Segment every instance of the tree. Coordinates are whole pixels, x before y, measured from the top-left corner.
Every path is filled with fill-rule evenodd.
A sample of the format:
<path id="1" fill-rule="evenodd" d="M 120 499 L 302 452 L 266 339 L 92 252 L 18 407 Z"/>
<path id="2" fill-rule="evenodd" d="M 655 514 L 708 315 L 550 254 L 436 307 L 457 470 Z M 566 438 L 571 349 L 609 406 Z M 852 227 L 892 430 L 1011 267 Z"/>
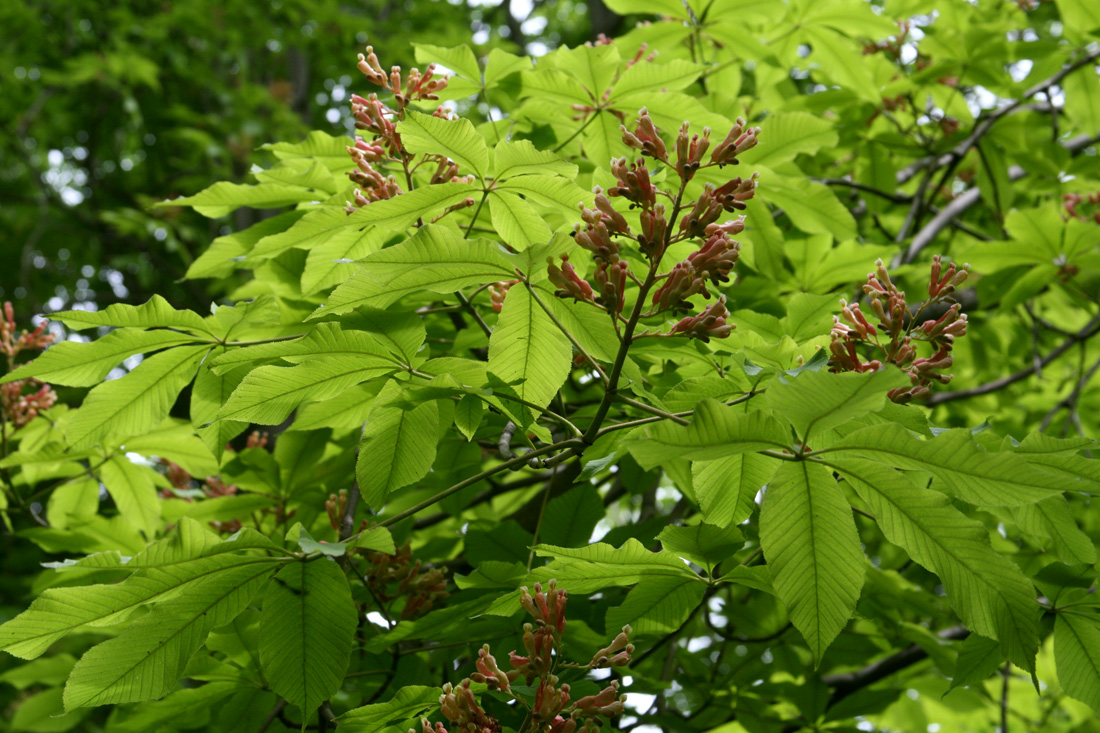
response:
<path id="1" fill-rule="evenodd" d="M 1 333 L 11 368 L 4 380 L 6 543 L 31 543 L 58 558 L 26 588 L 27 604 L 0 631 L 9 666 L 0 679 L 34 693 L 13 699 L 15 729 L 202 730 L 654 730 L 1095 730 L 1100 704 L 1100 620 L 1094 598 L 1099 474 L 1095 460 L 1098 284 L 1097 185 L 1088 166 L 1100 136 L 1097 15 L 1084 3 L 1017 5 L 813 3 L 772 4 L 610 0 L 611 11 L 651 13 L 626 35 L 532 57 L 415 42 L 416 69 L 392 69 L 368 46 L 350 111 L 361 138 L 323 132 L 264 148 L 274 161 L 246 183 L 220 182 L 156 209 L 187 207 L 215 220 L 246 208 L 283 212 L 216 239 L 188 266 L 188 279 L 241 282 L 207 317 L 162 299 L 54 314 L 69 329 L 97 331 L 95 342 L 50 344 L 42 329 L 21 335 L 10 308 Z M 91 389 L 79 405 L 56 404 L 49 384 Z M 114 366 L 138 353 L 145 359 L 123 378 L 104 381 Z"/>

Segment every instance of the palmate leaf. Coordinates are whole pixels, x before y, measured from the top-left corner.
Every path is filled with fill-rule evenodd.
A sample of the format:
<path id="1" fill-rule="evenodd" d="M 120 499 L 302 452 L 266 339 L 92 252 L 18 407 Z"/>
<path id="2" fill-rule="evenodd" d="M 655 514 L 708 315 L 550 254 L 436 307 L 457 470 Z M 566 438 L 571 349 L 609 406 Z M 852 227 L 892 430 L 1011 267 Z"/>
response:
<path id="1" fill-rule="evenodd" d="M 448 120 L 407 109 L 403 120 L 396 127 L 406 149 L 413 153 L 443 154 L 459 165 L 461 174 L 472 172 L 480 179 L 484 179 L 489 169 L 489 158 L 487 144 L 468 119 Z"/>
<path id="2" fill-rule="evenodd" d="M 1056 474 L 1031 464 L 1022 455 L 1007 452 L 989 453 L 976 444 L 968 430 L 951 430 L 930 440 L 920 440 L 899 424 L 884 424 L 861 429 L 846 436 L 827 450 L 847 456 L 887 462 L 902 468 L 922 470 L 932 474 L 956 497 L 971 504 L 990 506 L 1021 506 L 1067 491 L 1096 491 L 1096 483 Z"/>
<path id="3" fill-rule="evenodd" d="M 363 706 L 349 711 L 338 718 L 339 727 L 350 733 L 380 733 L 394 729 L 392 724 L 403 723 L 413 721 L 439 704 L 440 689 L 436 687 L 409 685 L 403 687 L 387 702 Z"/>
<path id="4" fill-rule="evenodd" d="M 312 562 L 296 562 L 282 569 L 272 580 L 264 597 L 260 626 L 259 658 L 264 675 L 272 690 L 303 711 L 312 711 L 339 689 L 349 663 L 358 616 L 345 575 L 334 562 L 323 559 Z"/>
<path id="5" fill-rule="evenodd" d="M 870 374 L 838 374 L 822 371 L 807 371 L 788 381 L 770 384 L 765 398 L 768 405 L 776 414 L 789 421 L 803 441 L 810 443 L 813 433 L 820 433 L 881 408 L 885 404 L 887 390 L 910 385 L 910 379 L 898 369 L 887 368 Z"/>
<path id="6" fill-rule="evenodd" d="M 571 365 L 572 347 L 569 341 L 532 297 L 525 287 L 517 286 L 509 290 L 498 321 L 490 338 L 489 349 L 489 371 L 505 382 L 515 385 L 516 394 L 522 399 L 544 408 L 566 379 Z"/>
<path id="7" fill-rule="evenodd" d="M 165 330 L 146 331 L 124 328 L 109 333 L 100 339 L 87 343 L 64 341 L 53 345 L 33 361 L 23 365 L 0 379 L 0 384 L 31 376 L 52 384 L 78 387 L 90 387 L 102 382 L 109 372 L 130 356 L 188 343 L 195 340 L 186 334 Z"/>
<path id="8" fill-rule="evenodd" d="M 230 622 L 241 612 L 274 572 L 274 566 L 268 563 L 235 567 L 191 585 L 187 592 L 157 605 L 149 614 L 118 636 L 94 647 L 76 664 L 65 688 L 64 699 L 66 709 L 149 700 L 161 697 L 176 685 L 187 663 L 212 629 Z"/>
<path id="9" fill-rule="evenodd" d="M 612 44 L 595 46 L 581 46 L 574 48 L 560 48 L 549 57 L 560 70 L 576 79 L 591 95 L 593 99 L 599 99 L 612 83 L 621 59 L 618 48 Z"/>
<path id="10" fill-rule="evenodd" d="M 869 507 L 887 540 L 903 548 L 913 560 L 941 577 L 950 601 L 967 627 L 984 636 L 999 640 L 1008 658 L 1023 669 L 1033 670 L 1038 643 L 1038 610 L 1034 589 L 1015 564 L 991 548 L 987 530 L 980 522 L 968 518 L 952 506 L 948 497 L 934 490 L 922 489 L 897 470 L 868 461 L 829 461 L 852 485 Z"/>
<path id="11" fill-rule="evenodd" d="M 668 421 L 660 422 L 647 429 L 643 437 L 630 441 L 630 452 L 643 468 L 650 469 L 664 462 L 678 458 L 693 460 L 705 460 L 768 449 L 786 449 L 791 442 L 788 432 L 774 417 L 762 411 L 742 412 L 711 399 L 698 403 L 689 425 L 681 426 Z"/>
<path id="12" fill-rule="evenodd" d="M 801 632 L 819 665 L 827 648 L 851 618 L 863 583 L 865 563 L 851 510 L 841 490 L 825 467 L 808 461 L 786 462 L 771 480 L 766 491 L 760 519 L 760 541 L 777 594 L 787 607 L 792 623 Z"/>
<path id="13" fill-rule="evenodd" d="M 1057 614 L 1054 631 L 1054 651 L 1059 682 L 1068 695 L 1087 704 L 1100 716 L 1100 618 L 1071 612 Z"/>
<path id="14" fill-rule="evenodd" d="M 193 378 L 198 364 L 210 349 L 207 345 L 178 347 L 158 353 L 145 360 L 131 372 L 122 378 L 102 383 L 91 391 L 66 427 L 66 435 L 71 447 L 79 449 L 93 446 L 107 436 L 123 437 L 140 434 L 156 427 L 166 418 L 179 393 Z"/>
<path id="15" fill-rule="evenodd" d="M 71 329 L 80 330 L 98 326 L 149 328 L 178 328 L 200 333 L 211 334 L 210 329 L 199 315 L 191 311 L 174 309 L 161 295 L 153 295 L 147 303 L 137 306 L 121 304 L 113 304 L 101 311 L 87 311 L 79 310 L 58 312 L 50 315 L 52 319 L 61 321 Z"/>
<path id="16" fill-rule="evenodd" d="M 342 314 L 362 306 L 385 309 L 406 295 L 426 290 L 430 292 L 445 294 L 472 285 L 480 285 L 514 277 L 514 267 L 498 244 L 485 240 L 464 241 L 455 232 L 440 226 L 421 227 L 414 236 L 402 243 L 372 254 L 361 262 L 362 270 L 334 290 L 326 304 L 311 315 L 310 319 L 332 314 Z"/>
<path id="17" fill-rule="evenodd" d="M 170 598 L 188 590 L 195 583 L 238 567 L 271 564 L 272 558 L 240 555 L 240 551 L 258 548 L 275 549 L 270 541 L 255 533 L 244 533 L 234 541 L 221 541 L 200 523 L 184 517 L 173 535 L 150 545 L 124 565 L 116 554 L 90 556 L 94 567 L 131 568 L 138 571 L 122 583 L 46 589 L 32 603 L 30 608 L 0 627 L 0 649 L 23 659 L 34 659 L 68 633 L 89 626 L 98 627 L 122 622 L 149 601 Z"/>
<path id="18" fill-rule="evenodd" d="M 438 433 L 439 410 L 435 401 L 426 401 L 409 411 L 387 403 L 399 394 L 400 385 L 391 381 L 379 394 L 369 414 L 363 433 L 356 466 L 356 475 L 363 498 L 376 511 L 381 509 L 392 491 L 410 485 L 427 475 L 435 459 Z"/>

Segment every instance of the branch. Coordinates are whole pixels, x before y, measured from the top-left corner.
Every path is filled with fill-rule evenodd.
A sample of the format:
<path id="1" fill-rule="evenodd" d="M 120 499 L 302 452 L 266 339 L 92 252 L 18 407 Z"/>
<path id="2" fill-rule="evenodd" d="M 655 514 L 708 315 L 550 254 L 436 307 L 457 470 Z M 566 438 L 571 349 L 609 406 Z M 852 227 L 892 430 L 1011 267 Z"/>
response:
<path id="1" fill-rule="evenodd" d="M 1032 97 L 1046 92 L 1076 70 L 1100 58 L 1100 48 L 1063 67 L 1063 68 L 1052 76 L 1024 91 L 1020 98 L 1003 107 L 996 110 L 978 124 L 970 135 L 949 152 L 941 155 L 923 158 L 898 171 L 896 178 L 898 185 L 904 184 L 921 170 L 927 168 L 938 169 L 960 158 L 973 147 L 995 122 L 1007 115 L 1024 110 L 1047 111 L 1045 106 L 1030 107 L 1024 104 Z"/>
<path id="2" fill-rule="evenodd" d="M 855 672 L 826 676 L 822 681 L 833 689 L 827 707 L 832 707 L 845 698 L 868 686 L 908 667 L 928 657 L 928 652 L 914 644 L 890 656 L 877 661 Z M 938 632 L 937 637 L 946 640 L 959 640 L 968 636 L 971 632 L 963 626 L 955 626 Z"/>
<path id="3" fill-rule="evenodd" d="M 972 188 L 963 192 L 946 206 L 915 235 L 908 248 L 894 259 L 892 266 L 911 263 L 922 250 L 930 244 L 943 228 L 949 225 L 953 220 L 979 201 L 981 195 L 979 188 Z M 1100 135 L 1083 135 L 1063 143 L 1064 147 L 1073 154 L 1077 154 L 1100 139 Z M 1029 175 L 1027 171 L 1019 166 L 1012 166 L 1008 172 L 1009 180 L 1014 181 Z"/>
<path id="4" fill-rule="evenodd" d="M 1001 389 L 1024 379 L 1046 366 L 1074 345 L 1090 338 L 1100 331 L 1100 315 L 1096 315 L 1080 330 L 1075 333 L 1041 359 L 1014 373 L 1001 378 L 969 389 L 936 394 L 932 395 L 925 404 L 933 406 L 947 402 L 987 394 Z"/>

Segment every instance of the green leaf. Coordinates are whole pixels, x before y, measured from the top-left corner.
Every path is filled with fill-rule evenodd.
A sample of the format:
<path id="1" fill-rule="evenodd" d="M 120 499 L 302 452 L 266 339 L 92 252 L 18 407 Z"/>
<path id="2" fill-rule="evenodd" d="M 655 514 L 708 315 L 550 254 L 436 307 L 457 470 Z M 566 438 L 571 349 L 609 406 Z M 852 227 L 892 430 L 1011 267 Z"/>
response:
<path id="1" fill-rule="evenodd" d="M 572 488 L 563 494 L 550 500 L 545 507 L 540 538 L 548 544 L 570 547 L 576 547 L 588 544 L 597 525 L 604 515 L 604 509 L 601 497 L 595 486 L 588 484 L 582 484 Z"/>
<path id="2" fill-rule="evenodd" d="M 390 199 L 379 200 L 362 207 L 353 214 L 345 217 L 345 226 L 359 227 L 368 224 L 373 224 L 386 227 L 392 231 L 402 230 L 423 216 L 426 222 L 434 214 L 475 194 L 479 189 L 471 184 L 458 182 L 446 182 L 415 189 Z"/>
<path id="3" fill-rule="evenodd" d="M 468 394 L 459 400 L 455 410 L 454 424 L 468 441 L 472 441 L 482 420 L 484 412 L 484 404 L 481 399 L 474 395 Z"/>
<path id="4" fill-rule="evenodd" d="M 955 673 L 953 677 L 949 691 L 961 686 L 974 686 L 979 684 L 990 677 L 1004 662 L 1001 646 L 998 642 L 978 634 L 972 633 L 960 644 Z"/>
<path id="5" fill-rule="evenodd" d="M 605 624 L 610 634 L 629 624 L 635 634 L 656 636 L 670 633 L 678 629 L 689 616 L 693 614 L 702 601 L 706 586 L 689 578 L 669 578 L 646 579 L 629 592 L 623 604 L 608 611 Z"/>
<path id="6" fill-rule="evenodd" d="M 551 235 L 550 229 L 539 214 L 520 196 L 504 191 L 496 190 L 489 197 L 490 216 L 493 226 L 504 241 L 518 251 L 523 251 L 536 244 L 547 242 Z"/>
<path id="7" fill-rule="evenodd" d="M 71 446 L 78 449 L 93 446 L 106 437 L 121 437 L 137 435 L 155 428 L 166 418 L 179 393 L 192 379 L 198 364 L 209 350 L 210 346 L 182 346 L 158 353 L 145 360 L 131 372 L 122 378 L 102 383 L 91 391 L 66 428 L 66 436 Z"/>
<path id="8" fill-rule="evenodd" d="M 692 483 L 704 521 L 723 527 L 742 522 L 751 514 L 756 496 L 778 468 L 778 462 L 754 453 L 742 453 L 707 461 L 692 461 Z"/>
<path id="9" fill-rule="evenodd" d="M 1015 565 L 990 547 L 987 529 L 980 523 L 968 518 L 952 506 L 947 496 L 933 490 L 918 488 L 903 474 L 889 467 L 866 461 L 830 461 L 852 485 L 869 507 L 887 540 L 903 548 L 914 561 L 938 575 L 943 583 L 950 601 L 967 627 L 980 634 L 1000 641 L 1009 659 L 1022 668 L 1032 670 L 1038 645 L 1037 608 L 1033 587 Z"/>
<path id="10" fill-rule="evenodd" d="M 761 135 L 762 144 L 744 153 L 740 158 L 742 163 L 749 166 L 762 165 L 773 167 L 793 159 L 800 154 L 812 154 L 823 148 L 832 148 L 836 146 L 838 138 L 834 125 L 823 117 L 806 112 L 794 111 L 780 113 L 767 117 L 761 125 Z"/>
<path id="11" fill-rule="evenodd" d="M 611 97 L 613 101 L 633 94 L 646 93 L 650 94 L 672 90 L 681 90 L 695 82 L 700 76 L 705 67 L 679 58 L 668 63 L 660 64 L 648 62 L 635 63 L 624 71 L 614 87 Z M 726 132 L 722 131 L 718 138 L 723 138 Z"/>
<path id="12" fill-rule="evenodd" d="M 641 466 L 648 470 L 672 459 L 706 460 L 772 448 L 786 449 L 791 443 L 788 433 L 774 417 L 762 411 L 744 412 L 722 405 L 711 398 L 698 403 L 689 426 L 676 425 L 670 421 L 659 422 L 647 428 L 643 437 L 632 440 L 629 445 L 631 453 Z"/>
<path id="13" fill-rule="evenodd" d="M 784 463 L 768 485 L 760 516 L 760 540 L 776 592 L 787 607 L 792 623 L 803 635 L 815 659 L 819 665 L 827 648 L 851 618 L 863 583 L 865 564 L 851 509 L 829 472 L 823 466 L 805 461 Z"/>
<path id="14" fill-rule="evenodd" d="M 509 290 L 498 321 L 490 338 L 489 349 L 489 368 L 492 374 L 507 383 L 514 384 L 517 396 L 542 408 L 548 404 L 567 377 L 572 363 L 572 345 L 533 299 L 525 287 L 517 286 Z"/>
<path id="15" fill-rule="evenodd" d="M 621 15 L 642 14 L 654 14 L 676 18 L 682 20 L 687 20 L 687 13 L 682 0 L 603 0 L 608 8 Z"/>
<path id="16" fill-rule="evenodd" d="M 471 48 L 465 44 L 450 48 L 435 45 L 419 43 L 412 43 L 418 64 L 438 63 L 470 81 L 480 84 L 481 76 L 477 58 Z"/>
<path id="17" fill-rule="evenodd" d="M 581 188 L 570 179 L 552 176 L 519 176 L 502 181 L 495 190 L 517 194 L 537 203 L 557 210 L 571 221 L 579 221 L 580 217 L 578 203 L 589 202 L 593 195 Z"/>
<path id="18" fill-rule="evenodd" d="M 571 49 L 563 47 L 559 48 L 553 56 L 553 60 L 558 68 L 574 77 L 591 95 L 593 99 L 598 99 L 610 87 L 618 68 L 620 57 L 619 51 L 615 45 L 600 45 L 598 46 L 580 46 Z"/>
<path id="19" fill-rule="evenodd" d="M 358 617 L 346 576 L 334 562 L 323 559 L 312 562 L 293 562 L 273 577 L 264 598 L 260 624 L 259 663 L 272 690 L 303 711 L 312 711 L 339 690 L 349 663 Z"/>
<path id="20" fill-rule="evenodd" d="M 1059 682 L 1068 695 L 1087 704 L 1100 716 L 1100 619 L 1075 613 L 1059 613 L 1056 617 L 1054 631 L 1054 651 Z"/>
<path id="21" fill-rule="evenodd" d="M 21 366 L 0 379 L 0 384 L 29 377 L 34 377 L 52 384 L 79 387 L 97 386 L 120 363 L 134 354 L 145 353 L 190 342 L 195 340 L 185 334 L 165 330 L 145 331 L 126 329 L 119 329 L 111 332 L 98 340 L 88 343 L 65 341 L 53 345 L 31 362 Z"/>
<path id="22" fill-rule="evenodd" d="M 244 367 L 216 375 L 209 365 L 210 359 L 199 366 L 191 391 L 190 414 L 192 425 L 217 460 L 221 460 L 228 442 L 248 428 L 248 422 L 225 420 L 215 422 L 219 411 L 242 381 L 248 370 Z M 215 358 L 225 352 L 225 347 L 218 347 L 211 351 L 211 356 Z"/>
<path id="23" fill-rule="evenodd" d="M 468 119 L 449 120 L 411 110 L 406 110 L 403 121 L 397 123 L 397 130 L 406 149 L 413 153 L 443 154 L 460 166 L 460 173 L 465 174 L 471 171 L 482 181 L 489 171 L 489 158 L 487 145 Z"/>
<path id="24" fill-rule="evenodd" d="M 310 318 L 344 313 L 362 306 L 384 309 L 408 294 L 425 290 L 446 295 L 467 286 L 484 284 L 514 278 L 514 269 L 498 244 L 485 240 L 464 241 L 454 231 L 438 226 L 425 226 L 403 243 L 374 253 L 362 261 L 362 271 L 349 279 L 332 293 L 327 304 L 316 311 Z"/>
<path id="25" fill-rule="evenodd" d="M 782 208 L 794 226 L 800 230 L 812 234 L 830 234 L 838 240 L 849 240 L 858 236 L 858 228 L 850 212 L 837 198 L 834 192 L 825 186 L 802 178 L 782 177 L 761 173 L 759 195 L 765 202 Z"/>
<path id="26" fill-rule="evenodd" d="M 75 330 L 82 330 L 96 326 L 130 327 L 139 328 L 178 328 L 212 335 L 209 329 L 198 314 L 186 310 L 182 311 L 174 309 L 161 295 L 153 295 L 147 302 L 139 306 L 113 304 L 101 311 L 72 310 L 51 314 L 52 319 L 61 321 L 67 326 Z"/>
<path id="27" fill-rule="evenodd" d="M 241 207 L 248 207 L 262 209 L 280 207 L 303 202 L 314 201 L 324 196 L 312 190 L 299 187 L 274 183 L 264 183 L 253 185 L 219 182 L 190 197 L 182 197 L 157 203 L 155 207 L 180 206 L 190 206 L 201 215 L 211 218 L 222 217 Z"/>
<path id="28" fill-rule="evenodd" d="M 124 566 L 138 571 L 123 583 L 46 589 L 32 603 L 30 608 L 0 627 L 0 649 L 23 659 L 37 658 L 55 642 L 71 632 L 87 626 L 104 626 L 124 621 L 145 603 L 157 599 L 169 599 L 190 589 L 193 584 L 241 566 L 268 565 L 273 559 L 232 554 L 236 551 L 259 547 L 275 548 L 269 540 L 245 533 L 235 541 L 222 542 L 198 522 L 183 518 L 172 536 L 148 546 Z"/>
<path id="29" fill-rule="evenodd" d="M 354 547 L 364 549 L 380 552 L 387 554 L 395 554 L 396 548 L 389 530 L 384 527 L 376 526 L 367 529 L 360 533 L 357 539 L 352 543 Z"/>
<path id="30" fill-rule="evenodd" d="M 661 541 L 663 548 L 693 562 L 709 571 L 716 565 L 731 556 L 745 544 L 740 531 L 732 527 L 725 528 L 703 522 L 697 524 L 685 526 L 667 525 L 656 538 Z"/>
<path id="31" fill-rule="evenodd" d="M 76 665 L 65 687 L 64 700 L 66 711 L 82 707 L 143 701 L 160 698 L 177 685 L 187 663 L 213 628 L 227 624 L 240 613 L 268 580 L 273 569 L 268 563 L 232 568 L 188 587 L 188 592 L 156 606 L 152 612 L 118 636 L 98 645 L 85 654 Z"/>
<path id="32" fill-rule="evenodd" d="M 898 369 L 887 368 L 870 374 L 815 372 L 802 372 L 797 378 L 770 384 L 765 397 L 768 406 L 778 415 L 790 422 L 804 442 L 809 443 L 814 432 L 821 433 L 882 408 L 886 400 L 886 393 L 892 388 L 910 386 L 910 379 Z"/>
<path id="33" fill-rule="evenodd" d="M 958 498 L 971 504 L 989 506 L 1019 506 L 1035 502 L 1065 491 L 1088 491 L 1093 483 L 1049 472 L 1031 464 L 1018 454 L 987 452 L 976 443 L 968 430 L 950 430 L 930 440 L 920 440 L 902 426 L 895 424 L 883 424 L 861 429 L 846 436 L 826 450 L 887 463 L 898 467 L 926 471 L 936 477 Z"/>
<path id="34" fill-rule="evenodd" d="M 249 346 L 233 348 L 209 360 L 211 371 L 221 374 L 241 366 L 274 359 L 284 359 L 293 363 L 300 363 L 311 360 L 310 357 L 352 355 L 374 361 L 385 359 L 396 365 L 389 353 L 370 334 L 360 331 L 342 329 L 339 324 L 326 322 L 318 324 L 302 337 Z"/>
<path id="35" fill-rule="evenodd" d="M 363 499 L 376 511 L 380 510 L 392 492 L 422 479 L 431 468 L 436 452 L 439 412 L 436 401 L 426 401 L 410 411 L 386 403 L 399 394 L 399 383 L 389 382 L 376 399 L 363 431 L 356 467 L 356 474 Z"/>
<path id="36" fill-rule="evenodd" d="M 277 159 L 287 161 L 318 161 L 333 171 L 349 170 L 354 165 L 346 150 L 352 140 L 345 136 L 333 136 L 323 131 L 313 129 L 301 143 L 280 142 L 262 145 L 262 149 L 270 151 Z"/>
<path id="37" fill-rule="evenodd" d="M 429 710 L 438 706 L 441 690 L 437 687 L 407 685 L 400 688 L 396 694 L 387 702 L 368 705 L 350 710 L 338 718 L 339 727 L 350 733 L 383 733 L 394 729 L 393 724 L 398 724 L 401 729 L 408 728 L 408 721 L 414 721 Z"/>
<path id="38" fill-rule="evenodd" d="M 518 176 L 530 175 L 545 176 L 555 175 L 576 180 L 578 170 L 577 166 L 564 160 L 551 152 L 537 149 L 529 140 L 520 140 L 510 141 L 503 139 L 494 147 L 494 176 L 496 180 L 501 181 Z"/>
<path id="39" fill-rule="evenodd" d="M 611 321 L 606 313 L 587 305 L 556 297 L 549 289 L 539 286 L 537 290 L 539 299 L 548 306 L 556 318 L 587 353 L 595 359 L 608 363 L 614 362 L 618 339 Z"/>
<path id="40" fill-rule="evenodd" d="M 333 353 L 312 357 L 293 367 L 264 366 L 251 371 L 242 381 L 219 412 L 219 418 L 273 425 L 282 423 L 296 407 L 307 401 L 321 401 L 331 399 L 364 381 L 391 373 L 398 368 L 389 355 L 381 356 L 369 351 L 380 350 L 375 343 L 360 332 L 334 332 L 346 335 L 359 334 L 343 342 L 351 347 L 363 345 L 369 352 Z"/>
<path id="41" fill-rule="evenodd" d="M 484 75 L 486 87 L 490 88 L 509 75 L 531 68 L 531 59 L 527 57 L 514 55 L 499 48 L 493 48 L 488 53 Z"/>
<path id="42" fill-rule="evenodd" d="M 1058 557 L 1068 564 L 1082 563 L 1092 565 L 1097 561 L 1096 548 L 1089 536 L 1082 531 L 1075 520 L 1069 504 L 1063 496 L 1053 496 L 1032 504 L 1013 508 L 1012 513 L 1020 528 L 1031 535 L 1051 540 Z"/>
<path id="43" fill-rule="evenodd" d="M 152 539 L 160 523 L 161 513 L 160 502 L 154 482 L 154 475 L 150 468 L 136 465 L 123 455 L 114 455 L 99 468 L 100 479 L 115 503 L 122 517 L 142 532 L 146 538 Z"/>

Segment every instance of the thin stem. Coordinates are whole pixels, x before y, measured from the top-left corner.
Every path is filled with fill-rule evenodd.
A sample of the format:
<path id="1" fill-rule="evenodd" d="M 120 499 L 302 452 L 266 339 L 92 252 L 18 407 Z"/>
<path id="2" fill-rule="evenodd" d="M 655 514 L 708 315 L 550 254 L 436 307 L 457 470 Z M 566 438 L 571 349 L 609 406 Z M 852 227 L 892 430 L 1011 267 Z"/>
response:
<path id="1" fill-rule="evenodd" d="M 406 518 L 414 515 L 463 489 L 499 472 L 523 466 L 529 459 L 557 451 L 578 447 L 584 445 L 578 437 L 537 448 L 523 455 L 499 464 L 461 481 L 410 508 L 382 521 L 380 525 L 386 527 L 391 526 Z M 350 536 L 347 541 L 352 541 L 358 538 L 360 533 Z"/>

